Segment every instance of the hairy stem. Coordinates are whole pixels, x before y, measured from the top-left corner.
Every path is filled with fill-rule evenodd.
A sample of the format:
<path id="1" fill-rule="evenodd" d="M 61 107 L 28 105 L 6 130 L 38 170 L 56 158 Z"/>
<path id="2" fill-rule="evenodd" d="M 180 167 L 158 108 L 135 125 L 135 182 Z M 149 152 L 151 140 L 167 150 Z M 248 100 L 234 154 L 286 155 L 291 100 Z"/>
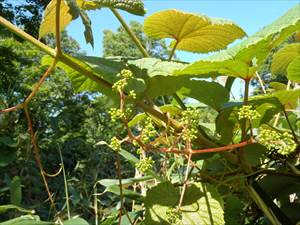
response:
<path id="1" fill-rule="evenodd" d="M 57 0 L 56 3 L 56 27 L 55 31 L 56 39 L 56 45 L 57 55 L 60 55 L 62 52 L 61 48 L 61 44 L 60 27 L 60 10 L 61 0 Z"/>
<path id="2" fill-rule="evenodd" d="M 22 30 L 17 27 L 2 17 L 0 15 L 0 25 L 4 26 L 6 28 L 20 37 L 28 41 L 46 53 L 51 56 L 55 58 L 56 54 L 55 50 L 49 47 L 36 39 Z"/>
<path id="3" fill-rule="evenodd" d="M 290 129 L 294 138 L 294 140 L 298 145 L 299 143 L 299 141 L 295 132 L 291 124 L 286 111 L 283 107 L 283 109 L 284 115 L 286 119 Z"/>
<path id="4" fill-rule="evenodd" d="M 187 184 L 189 176 L 189 172 L 191 163 L 191 159 L 192 153 L 190 153 L 188 157 L 188 161 L 186 170 L 184 182 L 180 198 L 178 206 L 178 210 L 180 210 L 181 207 L 183 202 L 185 191 L 186 193 Z"/>
<path id="5" fill-rule="evenodd" d="M 111 9 L 111 10 L 116 17 L 119 21 L 125 30 L 136 45 L 137 46 L 144 57 L 149 57 L 149 55 L 145 48 L 144 48 L 142 44 L 130 28 L 122 17 L 116 9 L 112 8 Z"/>

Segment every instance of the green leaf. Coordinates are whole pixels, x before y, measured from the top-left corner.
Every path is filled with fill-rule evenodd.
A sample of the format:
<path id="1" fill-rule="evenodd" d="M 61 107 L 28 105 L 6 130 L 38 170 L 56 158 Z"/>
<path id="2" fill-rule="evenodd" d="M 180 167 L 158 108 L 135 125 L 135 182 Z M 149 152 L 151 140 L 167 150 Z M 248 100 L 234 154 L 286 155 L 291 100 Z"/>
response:
<path id="1" fill-rule="evenodd" d="M 142 201 L 144 197 L 140 194 L 130 190 L 122 188 L 123 190 L 123 196 L 133 200 Z M 117 195 L 120 195 L 120 189 L 118 185 L 114 185 L 112 186 L 108 186 L 105 190 L 104 192 L 109 192 L 113 193 Z"/>
<path id="2" fill-rule="evenodd" d="M 55 225 L 54 222 L 48 222 L 40 221 L 39 217 L 37 216 L 26 215 L 24 216 L 23 216 L 16 218 L 0 223 L 0 225 Z"/>
<path id="3" fill-rule="evenodd" d="M 178 224 L 188 224 L 192 225 L 205 224 L 216 224 L 220 225 L 224 224 L 223 212 L 221 199 L 216 189 L 211 186 L 198 183 L 189 186 L 186 191 L 181 209 L 182 213 L 182 220 Z M 180 196 L 179 188 L 174 187 L 170 182 L 165 182 L 159 184 L 148 191 L 145 201 L 146 212 L 145 215 L 145 225 L 156 225 L 160 224 L 165 225 L 171 224 L 165 219 L 167 218 L 166 213 L 169 208 L 175 208 L 178 204 Z"/>
<path id="4" fill-rule="evenodd" d="M 179 93 L 183 95 L 188 97 L 193 98 L 217 110 L 219 110 L 224 103 L 228 102 L 229 98 L 229 93 L 226 88 L 219 84 L 214 82 L 210 82 L 198 80 L 191 80 L 181 85 L 184 86 L 180 89 Z"/>
<path id="5" fill-rule="evenodd" d="M 300 15 L 299 17 L 300 4 L 298 4 L 281 17 L 255 34 L 236 45 L 226 50 L 208 57 L 197 62 L 193 63 L 182 70 L 175 73 L 177 75 L 195 75 L 198 77 L 210 77 L 218 75 L 225 75 L 247 79 L 253 77 L 272 49 L 276 47 L 296 31 L 300 29 Z"/>
<path id="6" fill-rule="evenodd" d="M 285 74 L 287 73 L 287 69 L 290 63 L 292 63 L 296 58 L 300 56 L 300 43 L 295 43 L 287 45 L 274 54 L 272 61 L 271 67 L 271 71 L 274 75 L 281 74 Z M 300 76 L 299 73 L 298 76 Z"/>
<path id="7" fill-rule="evenodd" d="M 81 218 L 73 218 L 67 221 L 65 221 L 64 220 L 63 225 L 89 225 L 89 223 L 83 219 Z"/>
<path id="8" fill-rule="evenodd" d="M 271 82 L 269 85 L 270 88 L 276 90 L 276 91 L 279 90 L 286 90 L 287 88 L 286 84 L 285 84 L 278 82 Z"/>
<path id="9" fill-rule="evenodd" d="M 268 149 L 262 145 L 258 144 L 250 144 L 252 145 L 247 145 L 244 149 L 245 159 L 249 165 L 250 164 L 252 166 L 257 166 L 262 164 L 263 162 L 264 164 L 264 159 L 266 158 L 264 154 L 268 151 Z"/>
<path id="10" fill-rule="evenodd" d="M 143 1 L 139 0 L 125 0 L 127 1 L 121 0 L 90 0 L 88 1 L 84 1 L 81 7 L 84 9 L 89 10 L 101 9 L 101 8 L 105 7 L 110 8 L 114 8 L 124 10 L 130 13 L 141 16 L 145 15 L 146 11 L 144 7 Z"/>
<path id="11" fill-rule="evenodd" d="M 12 180 L 10 184 L 10 198 L 11 204 L 15 205 L 20 206 L 22 199 L 22 195 L 21 180 L 19 176 L 15 176 Z"/>
<path id="12" fill-rule="evenodd" d="M 297 82 L 299 83 L 300 81 L 300 56 L 299 56 L 293 60 L 289 65 L 287 71 L 287 78 L 292 81 Z"/>
<path id="13" fill-rule="evenodd" d="M 213 77 L 223 75 L 231 76 L 234 77 L 247 78 L 249 73 L 249 68 L 247 64 L 243 62 L 238 60 L 210 61 L 201 60 L 201 61 L 196 62 L 188 66 L 182 70 L 174 73 L 176 74 L 174 75 L 192 75 L 203 78 Z"/>
<path id="14" fill-rule="evenodd" d="M 126 1 L 122 0 L 92 0 L 88 1 L 80 0 L 62 0 L 60 7 L 60 31 L 62 31 L 69 25 L 71 21 L 79 17 L 80 16 L 85 27 L 85 31 L 84 33 L 87 43 L 91 43 L 93 47 L 93 38 L 91 26 L 91 22 L 88 16 L 84 10 L 92 10 L 99 9 L 103 7 L 121 9 L 134 14 L 139 15 L 144 15 L 145 11 L 143 2 L 139 0 L 130 0 Z M 56 8 L 57 0 L 52 0 L 48 5 L 45 10 L 42 22 L 40 28 L 39 33 L 39 37 L 42 38 L 47 34 L 51 33 L 55 34 L 56 24 Z"/>
<path id="15" fill-rule="evenodd" d="M 47 6 L 44 13 L 43 19 L 40 26 L 39 33 L 39 38 L 41 38 L 50 33 L 51 33 L 55 34 L 56 24 L 56 10 L 57 0 L 51 0 L 51 1 Z M 63 31 L 70 22 L 74 19 L 70 13 L 69 14 L 70 8 L 65 1 L 61 1 L 60 10 L 60 31 Z"/>
<path id="16" fill-rule="evenodd" d="M 300 97 L 300 89 L 296 89 L 292 90 L 281 90 L 274 92 L 268 94 L 255 96 L 249 99 L 255 99 L 259 100 L 259 99 L 263 100 L 264 99 L 268 99 L 273 97 L 277 98 L 284 107 L 288 109 L 295 109 L 298 103 L 298 101 Z"/>
<path id="17" fill-rule="evenodd" d="M 225 219 L 225 224 L 228 225 L 240 225 L 242 220 L 241 216 L 243 215 L 243 210 L 244 206 L 239 198 L 233 195 L 230 195 L 230 196 L 226 198 L 225 205 L 224 213 Z"/>
<path id="18" fill-rule="evenodd" d="M 205 53 L 213 51 L 217 51 L 226 48 L 228 44 L 229 44 L 235 40 L 244 37 L 246 34 L 242 29 L 232 22 L 221 19 L 210 18 L 206 16 L 183 12 L 176 10 L 167 10 L 155 13 L 147 18 L 144 23 L 144 31 L 149 37 L 162 39 L 163 38 L 171 38 L 175 40 L 171 44 L 172 46 L 176 45 L 176 49 L 197 52 Z"/>
<path id="19" fill-rule="evenodd" d="M 151 176 L 142 176 L 144 177 L 140 177 L 132 178 L 122 179 L 122 185 L 129 186 L 135 183 L 141 182 L 153 179 L 155 179 Z M 119 180 L 117 179 L 104 179 L 100 180 L 96 183 L 99 183 L 104 186 L 108 187 L 110 186 L 119 185 Z"/>
<path id="20" fill-rule="evenodd" d="M 6 213 L 9 209 L 10 210 L 14 209 L 19 211 L 20 212 L 31 214 L 33 214 L 36 212 L 33 210 L 28 210 L 18 206 L 9 204 L 10 205 L 0 205 L 0 214 Z"/>
<path id="21" fill-rule="evenodd" d="M 66 2 L 69 8 L 70 8 L 69 12 L 72 16 L 72 20 L 76 19 L 76 18 L 80 17 L 85 28 L 84 35 L 87 43 L 90 43 L 94 48 L 93 32 L 92 34 L 91 22 L 86 12 L 79 8 L 77 2 L 79 2 L 83 5 L 82 0 L 66 0 Z"/>

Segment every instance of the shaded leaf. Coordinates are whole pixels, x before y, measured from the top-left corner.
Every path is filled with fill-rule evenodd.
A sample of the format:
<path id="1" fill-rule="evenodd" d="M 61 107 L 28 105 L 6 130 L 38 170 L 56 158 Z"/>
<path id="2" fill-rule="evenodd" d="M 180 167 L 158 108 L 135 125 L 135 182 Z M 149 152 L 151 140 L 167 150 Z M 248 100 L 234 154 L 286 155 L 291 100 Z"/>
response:
<path id="1" fill-rule="evenodd" d="M 18 206 L 9 204 L 10 205 L 0 205 L 0 214 L 6 213 L 9 209 L 10 210 L 14 209 L 19 211 L 20 212 L 31 214 L 35 213 L 35 211 L 33 210 L 28 210 Z"/>
<path id="2" fill-rule="evenodd" d="M 134 200 L 142 201 L 144 197 L 140 194 L 130 190 L 126 189 L 123 188 L 123 196 L 128 198 Z M 109 192 L 113 193 L 117 195 L 120 195 L 120 189 L 118 185 L 114 185 L 112 186 L 108 186 L 105 190 L 104 192 Z"/>
<path id="3" fill-rule="evenodd" d="M 210 18 L 206 16 L 183 12 L 176 10 L 167 10 L 155 13 L 147 18 L 144 23 L 144 31 L 149 37 L 156 38 L 171 38 L 176 40 L 171 43 L 172 46 L 176 45 L 176 49 L 204 53 L 215 51 L 226 48 L 228 44 L 229 44 L 235 40 L 245 36 L 245 32 L 233 22 L 220 19 Z"/>
<path id="4" fill-rule="evenodd" d="M 22 191 L 21 184 L 21 180 L 19 176 L 15 176 L 12 180 L 10 184 L 10 200 L 11 204 L 15 205 L 20 206 L 22 198 Z"/>
<path id="5" fill-rule="evenodd" d="M 133 184 L 139 182 L 145 181 L 153 179 L 153 177 L 151 176 L 145 176 L 141 177 L 137 177 L 133 178 L 122 179 L 122 185 L 128 186 Z M 107 186 L 119 185 L 119 180 L 117 179 L 104 179 L 100 180 L 96 183 L 99 183 L 104 186 L 109 187 Z"/>
<path id="6" fill-rule="evenodd" d="M 50 222 L 40 221 L 40 220 L 38 216 L 24 215 L 26 216 L 21 216 L 4 222 L 0 223 L 0 225 L 54 225 L 54 222 Z"/>
<path id="7" fill-rule="evenodd" d="M 265 158 L 267 158 L 263 155 L 269 150 L 264 146 L 259 144 L 250 144 L 252 145 L 247 145 L 244 149 L 245 159 L 249 165 L 253 166 L 257 166 L 263 163 Z"/>
<path id="8" fill-rule="evenodd" d="M 223 104 L 227 102 L 229 99 L 229 93 L 226 88 L 225 88 L 221 85 L 215 82 L 210 82 L 198 80 L 191 80 L 189 81 L 184 83 L 182 88 L 180 89 L 179 93 L 183 95 L 188 97 L 193 98 L 217 110 L 219 110 Z"/>
<path id="9" fill-rule="evenodd" d="M 63 225 L 89 225 L 89 223 L 83 219 L 81 218 L 73 218 L 67 221 L 65 221 L 64 220 Z"/>

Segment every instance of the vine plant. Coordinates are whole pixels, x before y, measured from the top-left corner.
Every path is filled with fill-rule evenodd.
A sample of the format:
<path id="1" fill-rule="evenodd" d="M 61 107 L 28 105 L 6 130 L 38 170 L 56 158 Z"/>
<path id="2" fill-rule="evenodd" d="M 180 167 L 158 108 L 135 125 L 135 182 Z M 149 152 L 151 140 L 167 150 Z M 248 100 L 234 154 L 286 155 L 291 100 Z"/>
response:
<path id="1" fill-rule="evenodd" d="M 276 176 L 299 179 L 299 123 L 291 124 L 290 119 L 295 111 L 300 94 L 297 84 L 300 76 L 299 68 L 295 66 L 299 59 L 299 44 L 293 44 L 293 48 L 298 48 L 298 55 L 290 56 L 288 64 L 274 59 L 272 69 L 275 75 L 278 71 L 286 73 L 290 84 L 295 89 L 274 91 L 263 86 L 264 95 L 249 96 L 250 81 L 257 76 L 264 85 L 258 73 L 259 69 L 271 52 L 300 29 L 299 4 L 276 21 L 253 36 L 248 37 L 233 47 L 226 49 L 230 43 L 245 36 L 245 32 L 233 22 L 175 10 L 168 10 L 156 13 L 145 19 L 144 30 L 147 35 L 154 38 L 171 38 L 171 52 L 168 59 L 155 59 L 150 57 L 147 51 L 127 25 L 117 10 L 120 9 L 138 15 L 145 15 L 145 10 L 141 1 L 59 0 L 52 0 L 46 9 L 43 22 L 40 29 L 40 38 L 49 33 L 54 33 L 56 37 L 56 48 L 52 49 L 35 39 L 0 16 L 0 24 L 39 48 L 50 56 L 44 58 L 41 63 L 49 67 L 24 102 L 10 108 L 1 109 L 0 113 L 7 113 L 21 109 L 25 111 L 35 159 L 38 166 L 52 207 L 56 208 L 46 177 L 57 177 L 61 170 L 56 174 L 52 175 L 45 172 L 40 157 L 39 150 L 28 106 L 45 80 L 57 66 L 64 69 L 78 91 L 96 91 L 111 97 L 117 106 L 109 111 L 112 122 L 121 122 L 128 136 L 121 137 L 118 133 L 107 145 L 116 153 L 116 170 L 119 180 L 102 180 L 98 182 L 106 187 L 106 191 L 120 196 L 119 212 L 112 224 L 226 224 L 233 218 L 236 224 L 245 224 L 239 217 L 244 212 L 231 210 L 230 202 L 248 198 L 241 192 L 246 191 L 271 224 L 295 224 L 300 219 L 282 211 L 273 201 L 281 202 L 280 196 L 272 197 L 264 187 L 269 177 Z M 139 59 L 80 57 L 72 57 L 62 52 L 60 41 L 60 32 L 74 19 L 80 16 L 85 27 L 84 34 L 88 43 L 94 44 L 90 21 L 85 11 L 97 9 L 108 6 L 146 58 Z M 201 123 L 201 113 L 197 107 L 186 107 L 192 97 L 218 112 L 214 126 L 209 128 L 206 124 Z M 171 60 L 175 51 L 180 50 L 202 53 L 224 50 L 199 61 L 189 64 Z M 230 101 L 229 94 L 235 78 L 244 80 L 244 93 L 242 102 Z M 122 179 L 121 155 L 137 168 L 136 177 L 129 179 Z M 171 105 L 155 106 L 155 99 L 159 96 L 173 96 Z M 95 193 L 95 224 L 99 224 L 98 197 Z M 214 81 L 219 76 L 228 76 L 225 86 Z M 137 151 L 131 153 L 123 149 L 123 145 Z M 280 122 L 273 123 L 279 112 Z M 39 224 L 35 217 L 22 219 L 31 220 Z M 213 81 L 204 80 L 199 78 L 213 78 Z M 287 121 L 287 127 L 283 126 L 283 121 Z M 135 185 L 134 190 L 126 188 Z M 62 223 L 58 215 L 57 222 Z M 72 224 L 70 219 L 66 224 Z M 87 222 L 80 220 L 82 224 Z"/>

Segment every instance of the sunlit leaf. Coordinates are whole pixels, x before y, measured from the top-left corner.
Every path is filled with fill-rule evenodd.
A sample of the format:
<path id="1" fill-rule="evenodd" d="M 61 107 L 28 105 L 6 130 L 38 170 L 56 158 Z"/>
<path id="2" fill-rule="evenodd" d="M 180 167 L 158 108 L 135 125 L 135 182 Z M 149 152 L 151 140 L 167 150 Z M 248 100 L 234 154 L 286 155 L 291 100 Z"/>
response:
<path id="1" fill-rule="evenodd" d="M 6 213 L 9 210 L 13 210 L 13 209 L 23 213 L 32 214 L 36 211 L 32 210 L 25 209 L 21 207 L 14 205 L 8 204 L 10 205 L 0 205 L 0 214 Z"/>
<path id="2" fill-rule="evenodd" d="M 271 67 L 271 71 L 274 75 L 281 74 L 286 74 L 287 72 L 288 66 L 298 57 L 300 57 L 300 43 L 295 43 L 287 45 L 274 54 L 272 61 Z M 300 78 L 300 74 L 298 74 L 299 80 Z M 298 66 L 299 68 L 299 63 Z"/>
<path id="3" fill-rule="evenodd" d="M 292 81 L 296 82 L 300 82 L 300 55 L 292 61 L 289 65 L 287 69 L 287 78 Z"/>
<path id="4" fill-rule="evenodd" d="M 225 223 L 224 220 L 221 198 L 216 189 L 211 186 L 202 184 L 201 183 L 197 183 L 189 186 L 186 191 L 181 209 L 182 215 L 182 219 L 176 223 L 181 225 L 188 224 L 192 225 L 205 224 L 216 224 L 221 225 Z M 170 208 L 175 208 L 178 204 L 180 196 L 179 188 L 175 187 L 169 182 L 165 182 L 159 184 L 148 191 L 145 201 L 146 212 L 145 217 L 145 224 L 148 225 L 160 225 L 158 224 L 167 225 L 171 224 L 167 220 L 166 212 Z"/>
<path id="5" fill-rule="evenodd" d="M 81 218 L 73 218 L 69 220 L 63 222 L 63 225 L 89 225 L 89 224 L 88 222 Z"/>
<path id="6" fill-rule="evenodd" d="M 228 49 L 191 64 L 182 70 L 175 73 L 177 75 L 194 75 L 198 77 L 211 77 L 219 75 L 224 75 L 243 78 L 244 79 L 248 79 L 254 76 L 256 72 L 264 61 L 273 48 L 275 48 L 295 32 L 300 29 L 300 5 L 298 4 L 274 22 L 238 44 Z"/>
<path id="7" fill-rule="evenodd" d="M 146 19 L 144 25 L 144 31 L 149 37 L 162 39 L 163 38 L 170 38 L 174 39 L 171 45 L 176 45 L 176 49 L 204 53 L 215 51 L 226 48 L 228 44 L 229 44 L 235 40 L 245 36 L 245 32 L 238 26 L 232 22 L 221 19 L 210 18 L 206 16 L 183 12 L 176 10 L 167 10 L 155 13 Z"/>
<path id="8" fill-rule="evenodd" d="M 122 185 L 128 186 L 133 184 L 136 183 L 153 179 L 153 177 L 151 176 L 144 176 L 142 177 L 138 177 L 132 178 L 122 179 Z M 119 180 L 117 179 L 102 179 L 97 182 L 104 186 L 109 187 L 107 186 L 119 185 Z"/>

